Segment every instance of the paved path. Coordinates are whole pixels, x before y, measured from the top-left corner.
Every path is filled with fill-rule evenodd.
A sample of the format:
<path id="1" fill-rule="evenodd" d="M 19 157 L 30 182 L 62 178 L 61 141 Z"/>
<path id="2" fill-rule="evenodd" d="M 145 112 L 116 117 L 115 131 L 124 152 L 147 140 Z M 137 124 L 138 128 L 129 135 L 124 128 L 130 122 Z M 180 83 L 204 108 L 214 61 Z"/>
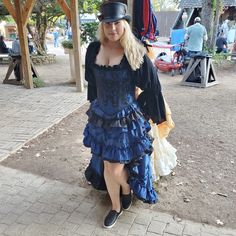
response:
<path id="1" fill-rule="evenodd" d="M 236 231 L 223 229 L 195 223 L 188 221 L 176 222 L 171 215 L 135 207 L 131 207 L 131 210 L 124 212 L 113 229 L 107 231 L 101 227 L 104 215 L 109 209 L 104 194 L 94 190 L 89 190 L 55 181 L 1 166 L 0 171 L 0 236 L 58 236 L 62 235 L 67 236 L 110 236 L 121 235 L 156 236 L 236 236 Z"/>
<path id="2" fill-rule="evenodd" d="M 236 236 L 236 230 L 221 228 L 185 221 L 176 222 L 171 215 L 143 209 L 136 206 L 131 207 L 131 210 L 124 212 L 113 229 L 107 231 L 101 227 L 104 215 L 109 209 L 104 193 L 92 190 L 85 189 L 55 181 L 17 170 L 8 168 L 0 165 L 0 236 L 58 236 L 62 235 L 67 236 L 113 236 L 117 235 L 158 236 Z M 21 87 L 6 85 L 0 85 L 0 110 L 1 114 L 0 123 L 0 159 L 4 159 L 11 153 L 17 150 L 25 143 L 38 135 L 78 108 L 86 102 L 86 93 L 76 93 L 74 87 L 58 86 L 48 87 L 39 89 L 27 90 Z"/>
<path id="3" fill-rule="evenodd" d="M 21 86 L 5 85 L 0 85 L 0 110 L 1 114 L 0 121 L 0 161 L 3 160 L 6 156 L 20 148 L 24 143 L 37 136 L 81 106 L 86 102 L 86 93 L 77 93 L 75 87 L 65 86 L 59 86 L 47 87 L 29 90 L 25 89 Z"/>

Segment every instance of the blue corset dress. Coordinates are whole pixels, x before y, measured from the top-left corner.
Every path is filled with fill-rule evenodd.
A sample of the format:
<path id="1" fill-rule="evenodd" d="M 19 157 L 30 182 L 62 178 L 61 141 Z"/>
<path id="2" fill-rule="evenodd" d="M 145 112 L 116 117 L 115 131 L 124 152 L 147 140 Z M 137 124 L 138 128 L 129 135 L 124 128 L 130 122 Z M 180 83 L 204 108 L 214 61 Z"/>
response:
<path id="1" fill-rule="evenodd" d="M 150 161 L 150 155 L 152 151 L 152 138 L 147 134 L 150 129 L 150 125 L 141 112 L 135 98 L 135 83 L 130 73 L 130 67 L 121 66 L 126 58 L 123 58 L 121 64 L 116 66 L 111 67 L 99 66 L 94 63 L 93 70 L 93 74 L 96 79 L 97 97 L 91 104 L 87 112 L 88 118 L 88 122 L 84 131 L 84 145 L 91 148 L 92 157 L 89 165 L 85 173 L 87 179 L 96 189 L 106 189 L 103 174 L 103 160 L 115 163 L 123 163 L 127 169 L 129 174 L 129 184 L 136 197 L 145 202 L 154 204 L 157 200 L 157 194 L 153 188 Z"/>

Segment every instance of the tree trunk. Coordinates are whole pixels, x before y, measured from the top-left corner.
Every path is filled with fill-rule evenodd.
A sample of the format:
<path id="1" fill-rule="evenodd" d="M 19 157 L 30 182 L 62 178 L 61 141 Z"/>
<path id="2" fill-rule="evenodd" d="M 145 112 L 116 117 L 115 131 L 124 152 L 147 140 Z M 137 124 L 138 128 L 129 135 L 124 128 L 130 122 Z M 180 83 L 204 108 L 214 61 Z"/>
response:
<path id="1" fill-rule="evenodd" d="M 32 31 L 31 27 L 28 25 L 27 24 L 27 28 L 33 39 L 37 53 L 37 54 L 41 55 L 45 55 L 46 53 L 46 41 L 45 43 L 46 37 L 46 32 L 48 24 L 47 21 L 47 16 L 46 14 L 42 15 L 41 12 L 43 11 L 42 6 L 36 14 L 36 24 L 35 31 Z"/>
<path id="2" fill-rule="evenodd" d="M 217 35 L 218 31 L 219 20 L 223 6 L 223 0 L 216 0 L 216 8 L 214 20 L 213 35 L 211 42 L 211 43 L 210 47 L 214 50 L 212 51 L 215 52 L 216 42 Z"/>
<path id="3" fill-rule="evenodd" d="M 202 10 L 201 15 L 202 19 L 202 23 L 206 28 L 208 35 L 208 40 L 206 44 L 206 45 L 209 49 L 212 41 L 213 33 L 213 5 L 212 0 L 203 0 L 202 3 Z"/>
<path id="4" fill-rule="evenodd" d="M 42 16 L 41 13 L 37 13 L 36 20 L 36 33 L 35 38 L 36 42 L 37 52 L 42 55 L 46 54 L 46 47 L 45 49 L 46 44 L 45 39 L 47 27 L 47 19 L 46 14 Z"/>
<path id="5" fill-rule="evenodd" d="M 39 39 L 38 34 L 37 32 L 33 32 L 33 30 L 32 30 L 30 25 L 28 24 L 27 23 L 27 28 L 29 33 L 32 37 L 34 43 L 35 49 L 37 53 L 37 54 L 41 55 L 45 55 L 46 53 L 46 52 L 41 46 Z"/>

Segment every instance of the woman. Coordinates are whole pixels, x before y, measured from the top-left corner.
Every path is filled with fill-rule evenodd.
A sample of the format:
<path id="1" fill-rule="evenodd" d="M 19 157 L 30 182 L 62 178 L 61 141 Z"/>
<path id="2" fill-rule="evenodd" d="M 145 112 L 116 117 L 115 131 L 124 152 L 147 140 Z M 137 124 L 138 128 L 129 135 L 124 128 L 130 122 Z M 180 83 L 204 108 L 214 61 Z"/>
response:
<path id="1" fill-rule="evenodd" d="M 118 2 L 110 2 L 102 4 L 101 9 L 99 32 L 100 41 L 91 43 L 88 48 L 86 54 L 85 77 L 88 82 L 88 99 L 91 103 L 90 107 L 87 113 L 88 117 L 88 122 L 84 131 L 84 145 L 91 148 L 92 158 L 88 167 L 85 172 L 86 178 L 97 189 L 107 189 L 113 206 L 104 221 L 104 227 L 109 228 L 113 227 L 123 210 L 127 210 L 131 206 L 132 200 L 131 191 L 138 198 L 144 202 L 151 203 L 156 203 L 157 199 L 157 195 L 152 185 L 152 176 L 150 164 L 150 155 L 152 151 L 152 138 L 147 134 L 151 127 L 147 120 L 151 118 L 154 123 L 158 124 L 165 121 L 165 108 L 157 73 L 150 60 L 146 55 L 146 50 L 136 39 L 132 33 L 129 25 L 130 17 L 127 13 L 127 8 L 125 4 Z M 137 85 L 143 91 L 136 100 L 135 95 L 135 89 Z"/>

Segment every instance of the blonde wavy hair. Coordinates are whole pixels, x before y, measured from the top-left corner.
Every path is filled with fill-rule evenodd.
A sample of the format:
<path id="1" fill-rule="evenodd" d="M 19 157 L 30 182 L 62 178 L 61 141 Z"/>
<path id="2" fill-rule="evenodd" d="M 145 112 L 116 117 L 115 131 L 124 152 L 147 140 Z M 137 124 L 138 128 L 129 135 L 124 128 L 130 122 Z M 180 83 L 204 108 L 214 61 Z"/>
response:
<path id="1" fill-rule="evenodd" d="M 139 69 L 140 67 L 143 63 L 143 58 L 146 53 L 146 49 L 145 48 L 136 38 L 132 32 L 130 26 L 126 20 L 121 20 L 124 26 L 124 33 L 120 39 L 120 43 L 124 50 L 124 53 L 132 69 L 135 70 Z M 104 44 L 107 40 L 102 26 L 102 22 L 100 22 L 98 30 L 98 37 L 101 43 Z"/>

